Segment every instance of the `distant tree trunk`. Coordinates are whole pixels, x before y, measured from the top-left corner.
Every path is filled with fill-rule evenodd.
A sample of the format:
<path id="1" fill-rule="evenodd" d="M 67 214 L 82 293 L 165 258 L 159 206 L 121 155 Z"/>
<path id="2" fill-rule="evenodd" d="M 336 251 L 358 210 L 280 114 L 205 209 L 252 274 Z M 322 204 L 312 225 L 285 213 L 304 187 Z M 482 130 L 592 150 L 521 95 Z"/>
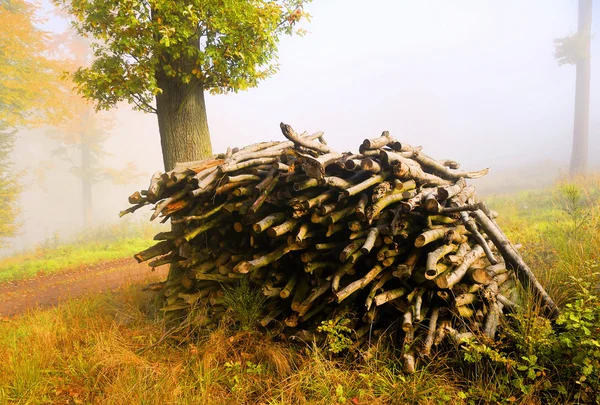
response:
<path id="1" fill-rule="evenodd" d="M 589 125 L 590 76 L 590 45 L 592 14 L 592 0 L 579 0 L 578 7 L 578 36 L 582 42 L 583 48 L 577 59 L 576 66 L 576 86 L 574 119 L 573 140 L 573 145 L 570 166 L 570 174 L 573 175 L 586 172 L 588 161 Z"/>
<path id="2" fill-rule="evenodd" d="M 212 150 L 207 118 L 204 90 L 200 82 L 194 80 L 189 84 L 181 84 L 163 74 L 157 76 L 157 83 L 162 92 L 156 98 L 157 112 L 165 170 L 171 170 L 177 162 L 184 162 L 198 160 L 210 155 Z"/>
<path id="3" fill-rule="evenodd" d="M 92 161 L 93 157 L 89 147 L 86 142 L 84 137 L 82 135 L 81 152 L 81 168 L 82 190 L 83 225 L 85 229 L 91 226 L 93 218 L 92 195 L 92 180 L 91 176 L 93 175 L 92 166 Z"/>
<path id="4" fill-rule="evenodd" d="M 20 176 L 15 175 L 11 170 L 12 163 L 10 155 L 13 149 L 15 136 L 15 131 L 8 130 L 0 124 L 0 222 L 0 248 L 7 247 L 6 240 L 17 235 L 18 223 L 16 219 L 20 211 L 19 204 L 19 196 L 22 190 L 22 186 L 19 182 Z"/>

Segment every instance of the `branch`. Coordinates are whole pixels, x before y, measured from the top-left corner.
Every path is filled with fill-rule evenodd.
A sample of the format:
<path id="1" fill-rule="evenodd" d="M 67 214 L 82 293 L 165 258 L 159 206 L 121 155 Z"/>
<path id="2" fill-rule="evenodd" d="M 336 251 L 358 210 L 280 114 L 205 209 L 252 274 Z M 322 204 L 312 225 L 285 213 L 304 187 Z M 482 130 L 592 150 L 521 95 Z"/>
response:
<path id="1" fill-rule="evenodd" d="M 130 93 L 133 102 L 137 107 L 146 112 L 152 113 L 156 114 L 157 112 L 156 108 L 144 101 L 142 97 L 136 93 Z"/>

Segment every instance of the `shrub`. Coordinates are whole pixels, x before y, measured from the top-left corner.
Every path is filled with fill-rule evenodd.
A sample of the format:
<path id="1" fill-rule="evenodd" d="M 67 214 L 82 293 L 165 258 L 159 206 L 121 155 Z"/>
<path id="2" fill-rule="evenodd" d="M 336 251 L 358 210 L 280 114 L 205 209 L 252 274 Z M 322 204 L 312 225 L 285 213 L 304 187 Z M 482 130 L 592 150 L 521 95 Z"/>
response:
<path id="1" fill-rule="evenodd" d="M 525 402 L 525 398 L 536 396 L 545 403 L 600 403 L 600 296 L 594 290 L 594 279 L 598 279 L 599 273 L 595 273 L 593 278 L 572 278 L 571 288 L 575 292 L 572 300 L 564 306 L 554 328 L 548 320 L 539 316 L 531 307 L 509 316 L 503 326 L 499 341 L 493 345 L 485 344 L 476 339 L 464 340 L 463 366 L 454 368 L 461 371 L 467 378 L 472 378 L 470 397 L 480 397 L 485 394 L 489 403 L 510 403 L 518 401 Z M 493 378 L 494 390 L 482 387 L 483 375 L 488 375 Z"/>

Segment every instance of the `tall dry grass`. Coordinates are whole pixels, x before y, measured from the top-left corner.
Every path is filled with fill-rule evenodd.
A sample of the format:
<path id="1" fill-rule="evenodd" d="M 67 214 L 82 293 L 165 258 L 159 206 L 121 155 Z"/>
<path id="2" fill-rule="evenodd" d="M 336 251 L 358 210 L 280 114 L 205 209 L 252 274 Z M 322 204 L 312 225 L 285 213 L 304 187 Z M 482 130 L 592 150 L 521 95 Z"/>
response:
<path id="1" fill-rule="evenodd" d="M 118 293 L 100 295 L 66 303 L 54 309 L 33 312 L 14 319 L 3 319 L 0 333 L 0 374 L 0 404 L 203 404 L 208 405 L 227 404 L 443 404 L 455 397 L 460 390 L 448 370 L 424 369 L 412 376 L 404 376 L 398 368 L 401 363 L 393 352 L 383 352 L 368 361 L 351 358 L 332 358 L 324 348 L 274 341 L 256 330 L 235 330 L 225 326 L 212 331 L 188 334 L 185 342 L 165 337 L 164 325 L 151 305 L 152 297 L 133 287 Z"/>

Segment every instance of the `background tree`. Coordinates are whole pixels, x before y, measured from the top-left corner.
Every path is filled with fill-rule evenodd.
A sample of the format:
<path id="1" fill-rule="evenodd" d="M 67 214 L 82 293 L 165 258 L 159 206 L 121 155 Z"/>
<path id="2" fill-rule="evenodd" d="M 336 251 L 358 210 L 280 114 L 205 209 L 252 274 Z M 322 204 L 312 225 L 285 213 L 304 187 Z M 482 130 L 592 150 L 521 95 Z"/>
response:
<path id="1" fill-rule="evenodd" d="M 70 164 L 70 172 L 81 179 L 83 223 L 84 228 L 91 226 L 93 221 L 93 202 L 92 189 L 95 184 L 102 181 L 109 180 L 116 184 L 125 184 L 139 178 L 141 174 L 136 165 L 130 162 L 120 169 L 107 167 L 104 163 L 104 159 L 109 155 L 105 148 L 105 143 L 108 139 L 113 125 L 113 120 L 108 112 L 96 112 L 94 106 L 74 91 L 65 92 L 63 102 L 70 106 L 71 113 L 69 117 L 50 129 L 48 133 L 59 145 L 51 152 L 53 157 L 58 157 Z M 73 71 L 82 66 L 89 66 L 91 62 L 90 42 L 70 29 L 60 34 L 55 35 L 53 43 L 53 54 L 55 58 L 63 60 L 66 69 Z M 74 83 L 66 76 L 68 88 L 74 88 Z"/>
<path id="2" fill-rule="evenodd" d="M 18 212 L 18 198 L 21 188 L 17 175 L 11 171 L 10 153 L 13 147 L 16 132 L 23 127 L 31 127 L 58 121 L 67 111 L 60 109 L 64 104 L 57 102 L 61 89 L 57 83 L 58 73 L 62 68 L 59 63 L 48 58 L 49 34 L 39 29 L 36 25 L 39 21 L 36 15 L 37 8 L 35 4 L 21 0 L 0 0 L 0 20 L 3 28 L 0 37 L 0 247 L 3 247 L 3 241 L 16 233 L 17 227 L 15 222 Z"/>
<path id="3" fill-rule="evenodd" d="M 589 120 L 591 55 L 590 51 L 592 16 L 592 0 L 578 0 L 578 30 L 575 34 L 555 40 L 555 57 L 559 65 L 576 64 L 576 86 L 572 153 L 570 164 L 570 171 L 571 175 L 583 173 L 587 170 L 588 162 Z"/>
<path id="4" fill-rule="evenodd" d="M 0 248 L 4 248 L 6 239 L 15 235 L 18 228 L 16 222 L 16 218 L 19 211 L 17 202 L 21 187 L 17 176 L 12 172 L 11 167 L 10 155 L 13 147 L 13 134 L 8 132 L 0 131 Z"/>
<path id="5" fill-rule="evenodd" d="M 308 0 L 258 0 L 250 1 L 228 0 L 199 0 L 183 1 L 149 0 L 138 2 L 128 2 L 116 0 L 54 0 L 74 16 L 75 26 L 82 35 L 92 36 L 98 40 L 94 47 L 95 60 L 91 66 L 80 68 L 73 77 L 83 95 L 96 101 L 98 109 L 109 109 L 122 99 L 134 104 L 139 109 L 157 114 L 165 169 L 170 170 L 177 162 L 197 160 L 212 153 L 204 95 L 206 90 L 215 93 L 234 92 L 257 86 L 258 82 L 274 74 L 277 69 L 276 56 L 278 41 L 281 34 L 303 33 L 293 26 L 306 15 L 302 7 Z"/>

